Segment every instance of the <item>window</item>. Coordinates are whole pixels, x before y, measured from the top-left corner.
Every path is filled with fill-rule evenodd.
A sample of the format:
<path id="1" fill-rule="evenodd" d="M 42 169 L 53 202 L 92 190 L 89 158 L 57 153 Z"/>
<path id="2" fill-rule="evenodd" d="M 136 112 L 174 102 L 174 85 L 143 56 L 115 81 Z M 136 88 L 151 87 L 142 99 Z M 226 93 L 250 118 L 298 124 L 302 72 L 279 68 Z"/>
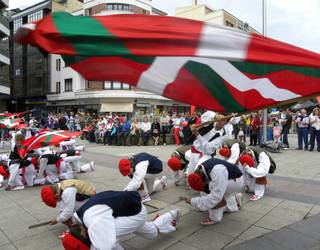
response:
<path id="1" fill-rule="evenodd" d="M 226 26 L 230 27 L 234 27 L 234 24 L 230 23 L 232 22 L 226 21 Z"/>
<path id="2" fill-rule="evenodd" d="M 60 82 L 56 82 L 56 92 L 57 94 L 61 93 L 61 83 Z"/>
<path id="3" fill-rule="evenodd" d="M 56 59 L 56 71 L 61 71 L 61 59 Z"/>
<path id="4" fill-rule="evenodd" d="M 21 70 L 20 69 L 16 69 L 15 72 L 15 76 L 20 76 L 21 74 Z"/>
<path id="5" fill-rule="evenodd" d="M 41 10 L 39 11 L 38 11 L 29 15 L 28 16 L 28 23 L 37 21 L 43 18 L 43 11 Z"/>
<path id="6" fill-rule="evenodd" d="M 89 9 L 85 9 L 85 16 L 91 16 L 92 14 L 92 8 L 87 8 Z"/>
<path id="7" fill-rule="evenodd" d="M 122 86 L 123 89 L 126 90 L 130 90 L 131 88 L 132 87 L 128 84 L 123 83 Z"/>
<path id="8" fill-rule="evenodd" d="M 65 79 L 65 92 L 71 92 L 72 90 L 72 78 L 68 79 Z"/>
<path id="9" fill-rule="evenodd" d="M 106 5 L 106 9 L 109 11 L 130 11 L 130 5 L 126 4 L 121 4 L 111 3 Z"/>
<path id="10" fill-rule="evenodd" d="M 106 89 L 112 89 L 112 82 L 106 81 L 105 80 L 103 88 Z"/>
<path id="11" fill-rule="evenodd" d="M 22 19 L 20 18 L 21 19 L 14 20 L 13 24 L 14 28 L 14 33 L 16 33 L 16 32 L 22 25 Z"/>
<path id="12" fill-rule="evenodd" d="M 122 86 L 121 82 L 113 82 L 113 89 L 121 89 L 122 87 Z"/>
<path id="13" fill-rule="evenodd" d="M 130 90 L 131 88 L 131 86 L 127 84 L 115 81 L 105 81 L 103 87 L 103 89 L 108 90 Z"/>

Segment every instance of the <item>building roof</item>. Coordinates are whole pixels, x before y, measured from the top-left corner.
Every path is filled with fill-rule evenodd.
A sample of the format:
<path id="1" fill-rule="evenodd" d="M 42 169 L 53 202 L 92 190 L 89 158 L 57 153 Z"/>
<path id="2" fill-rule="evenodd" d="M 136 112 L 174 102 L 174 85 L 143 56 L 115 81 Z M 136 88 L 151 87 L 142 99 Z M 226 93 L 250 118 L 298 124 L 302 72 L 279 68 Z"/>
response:
<path id="1" fill-rule="evenodd" d="M 11 16 L 11 21 L 15 19 L 20 18 L 35 12 L 41 10 L 41 9 L 50 8 L 51 10 L 51 0 L 47 0 L 43 1 L 31 6 L 16 13 Z"/>

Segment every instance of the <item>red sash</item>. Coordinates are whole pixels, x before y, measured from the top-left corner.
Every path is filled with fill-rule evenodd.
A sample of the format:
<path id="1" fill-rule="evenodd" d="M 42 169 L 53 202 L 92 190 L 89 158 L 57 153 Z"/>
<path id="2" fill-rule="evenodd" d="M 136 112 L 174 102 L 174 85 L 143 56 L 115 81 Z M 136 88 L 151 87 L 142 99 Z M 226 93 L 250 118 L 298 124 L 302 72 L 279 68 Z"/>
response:
<path id="1" fill-rule="evenodd" d="M 191 148 L 191 152 L 195 154 L 200 154 L 200 157 L 202 157 L 203 153 L 199 151 L 193 146 Z"/>
<path id="2" fill-rule="evenodd" d="M 61 169 L 60 171 L 60 166 L 63 161 L 62 157 L 61 159 L 58 160 L 55 164 L 55 165 L 57 169 L 57 174 L 60 175 Z"/>

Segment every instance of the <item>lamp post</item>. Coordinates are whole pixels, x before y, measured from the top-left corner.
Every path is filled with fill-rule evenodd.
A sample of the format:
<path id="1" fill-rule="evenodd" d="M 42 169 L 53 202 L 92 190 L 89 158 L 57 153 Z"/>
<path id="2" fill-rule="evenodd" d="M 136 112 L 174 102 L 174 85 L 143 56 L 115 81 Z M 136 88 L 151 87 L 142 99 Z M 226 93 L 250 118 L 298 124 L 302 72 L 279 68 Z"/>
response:
<path id="1" fill-rule="evenodd" d="M 266 4 L 266 0 L 262 0 L 262 32 L 263 36 L 266 36 Z M 267 140 L 267 125 L 268 113 L 268 109 L 264 109 L 263 112 L 263 141 L 266 142 Z"/>

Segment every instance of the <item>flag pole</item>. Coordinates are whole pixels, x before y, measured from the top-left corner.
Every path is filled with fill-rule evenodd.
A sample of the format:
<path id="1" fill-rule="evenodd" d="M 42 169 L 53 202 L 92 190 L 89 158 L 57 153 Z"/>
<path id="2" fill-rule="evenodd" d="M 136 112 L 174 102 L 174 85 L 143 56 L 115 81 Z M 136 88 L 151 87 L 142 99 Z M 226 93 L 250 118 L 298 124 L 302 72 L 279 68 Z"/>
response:
<path id="1" fill-rule="evenodd" d="M 266 36 L 266 0 L 262 0 L 262 32 L 263 36 Z M 267 140 L 267 125 L 268 113 L 268 109 L 264 109 L 263 112 L 263 141 L 266 142 Z"/>

